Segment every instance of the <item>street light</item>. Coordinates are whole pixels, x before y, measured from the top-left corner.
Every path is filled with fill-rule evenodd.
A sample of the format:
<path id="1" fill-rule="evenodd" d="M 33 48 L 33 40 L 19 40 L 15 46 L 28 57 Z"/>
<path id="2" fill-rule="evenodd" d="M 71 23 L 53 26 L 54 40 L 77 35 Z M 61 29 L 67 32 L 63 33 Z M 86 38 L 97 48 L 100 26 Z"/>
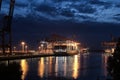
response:
<path id="1" fill-rule="evenodd" d="M 39 45 L 38 49 L 40 49 L 38 51 L 40 52 L 41 47 Z"/>
<path id="2" fill-rule="evenodd" d="M 13 49 L 14 47 L 14 52 L 16 52 L 16 47 L 14 45 Z"/>
<path id="3" fill-rule="evenodd" d="M 23 40 L 21 43 L 22 46 L 22 50 L 20 51 L 24 52 L 25 50 L 24 51 L 25 43 Z"/>
<path id="4" fill-rule="evenodd" d="M 27 53 L 28 48 L 27 44 L 25 47 L 26 53 Z"/>

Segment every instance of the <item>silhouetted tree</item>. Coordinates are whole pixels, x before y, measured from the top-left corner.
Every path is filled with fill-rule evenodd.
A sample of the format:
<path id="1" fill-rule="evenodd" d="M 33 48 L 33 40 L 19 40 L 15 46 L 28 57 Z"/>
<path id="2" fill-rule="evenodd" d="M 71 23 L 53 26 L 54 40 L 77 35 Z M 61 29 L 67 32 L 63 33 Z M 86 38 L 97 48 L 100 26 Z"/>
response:
<path id="1" fill-rule="evenodd" d="M 111 55 L 108 59 L 108 61 L 107 66 L 108 64 L 107 68 L 108 72 L 113 78 L 113 80 L 120 80 L 120 38 L 119 38 L 117 43 L 115 51 L 112 57 Z"/>

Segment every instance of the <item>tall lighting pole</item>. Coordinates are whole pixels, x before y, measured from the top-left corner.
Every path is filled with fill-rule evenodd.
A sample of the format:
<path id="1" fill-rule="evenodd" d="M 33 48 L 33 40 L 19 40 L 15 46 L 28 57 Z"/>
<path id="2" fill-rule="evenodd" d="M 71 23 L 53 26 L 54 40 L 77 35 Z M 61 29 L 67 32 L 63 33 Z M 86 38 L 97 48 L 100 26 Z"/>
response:
<path id="1" fill-rule="evenodd" d="M 28 46 L 26 44 L 25 48 L 26 54 L 28 50 Z"/>
<path id="2" fill-rule="evenodd" d="M 16 52 L 16 47 L 14 46 L 13 48 L 15 49 L 12 51 Z"/>

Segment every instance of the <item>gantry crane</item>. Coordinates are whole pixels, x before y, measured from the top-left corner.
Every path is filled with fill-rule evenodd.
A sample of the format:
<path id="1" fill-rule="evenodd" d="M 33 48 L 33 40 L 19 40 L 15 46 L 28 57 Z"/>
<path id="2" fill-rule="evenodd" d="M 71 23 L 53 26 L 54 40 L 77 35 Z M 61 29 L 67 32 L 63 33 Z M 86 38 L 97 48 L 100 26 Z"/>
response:
<path id="1" fill-rule="evenodd" d="M 3 51 L 3 55 L 5 52 L 5 48 L 9 48 L 9 53 L 12 54 L 12 33 L 11 28 L 12 20 L 14 9 L 15 0 L 10 0 L 10 2 L 9 13 L 5 16 L 4 17 L 4 21 L 3 26 L 1 30 L 2 46 Z M 0 0 L 0 9 L 1 11 L 2 0 Z M 8 37 L 7 40 L 8 38 L 8 43 L 6 43 L 6 36 L 8 36 Z"/>
<path id="2" fill-rule="evenodd" d="M 1 9 L 2 0 L 0 0 L 0 11 Z"/>

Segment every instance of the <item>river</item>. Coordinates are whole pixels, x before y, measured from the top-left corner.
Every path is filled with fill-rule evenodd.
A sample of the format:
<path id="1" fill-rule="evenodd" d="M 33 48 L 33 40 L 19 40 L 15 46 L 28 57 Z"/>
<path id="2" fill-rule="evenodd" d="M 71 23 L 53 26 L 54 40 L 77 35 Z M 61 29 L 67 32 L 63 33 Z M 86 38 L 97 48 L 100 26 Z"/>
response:
<path id="1" fill-rule="evenodd" d="M 71 56 L 57 56 L 45 57 L 35 58 L 23 59 L 17 60 L 1 61 L 0 64 L 0 74 L 2 79 L 7 80 L 5 79 L 9 78 L 9 80 L 13 79 L 14 80 L 105 80 L 105 79 L 107 75 L 107 68 L 106 70 L 107 64 L 107 60 L 108 56 L 107 54 L 99 53 L 82 53 L 77 55 Z"/>

